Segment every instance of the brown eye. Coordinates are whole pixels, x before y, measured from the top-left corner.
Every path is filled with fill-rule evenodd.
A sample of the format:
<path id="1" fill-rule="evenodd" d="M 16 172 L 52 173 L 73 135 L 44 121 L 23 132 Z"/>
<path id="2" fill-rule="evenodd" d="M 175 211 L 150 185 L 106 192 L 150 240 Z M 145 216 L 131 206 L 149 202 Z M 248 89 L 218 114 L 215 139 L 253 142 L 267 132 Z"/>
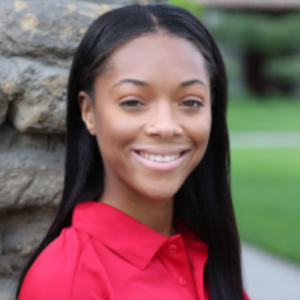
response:
<path id="1" fill-rule="evenodd" d="M 142 103 L 140 101 L 136 100 L 127 100 L 120 104 L 121 106 L 130 107 L 137 107 L 142 105 Z"/>
<path id="2" fill-rule="evenodd" d="M 182 105 L 189 108 L 195 108 L 203 106 L 204 105 L 200 102 L 195 100 L 187 100 L 183 102 Z"/>

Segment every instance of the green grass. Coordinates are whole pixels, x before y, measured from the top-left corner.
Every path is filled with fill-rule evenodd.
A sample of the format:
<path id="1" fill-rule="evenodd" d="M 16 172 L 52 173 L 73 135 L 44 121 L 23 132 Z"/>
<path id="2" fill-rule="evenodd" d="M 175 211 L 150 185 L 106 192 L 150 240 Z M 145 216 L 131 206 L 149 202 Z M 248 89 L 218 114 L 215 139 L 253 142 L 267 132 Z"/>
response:
<path id="1" fill-rule="evenodd" d="M 300 148 L 294 148 L 292 149 L 235 149 L 231 150 L 232 156 L 232 188 L 234 203 L 239 231 L 243 239 L 272 251 L 288 258 L 300 264 Z"/>
<path id="2" fill-rule="evenodd" d="M 232 100 L 229 103 L 227 119 L 230 132 L 231 131 L 269 131 L 300 130 L 300 101 L 292 99 L 278 98 L 263 100 L 252 99 Z"/>

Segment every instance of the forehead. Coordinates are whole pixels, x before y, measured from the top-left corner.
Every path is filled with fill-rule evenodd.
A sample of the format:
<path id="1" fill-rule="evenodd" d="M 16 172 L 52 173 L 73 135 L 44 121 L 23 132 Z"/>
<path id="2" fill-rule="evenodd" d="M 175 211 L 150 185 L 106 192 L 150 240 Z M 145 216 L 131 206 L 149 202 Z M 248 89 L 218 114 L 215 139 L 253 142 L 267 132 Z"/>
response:
<path id="1" fill-rule="evenodd" d="M 130 41 L 113 52 L 107 63 L 108 70 L 126 75 L 135 75 L 148 76 L 154 73 L 160 74 L 160 76 L 183 77 L 181 78 L 192 77 L 198 78 L 208 83 L 208 74 L 204 58 L 199 49 L 191 42 L 183 38 L 162 32 L 158 32 L 138 37 Z"/>

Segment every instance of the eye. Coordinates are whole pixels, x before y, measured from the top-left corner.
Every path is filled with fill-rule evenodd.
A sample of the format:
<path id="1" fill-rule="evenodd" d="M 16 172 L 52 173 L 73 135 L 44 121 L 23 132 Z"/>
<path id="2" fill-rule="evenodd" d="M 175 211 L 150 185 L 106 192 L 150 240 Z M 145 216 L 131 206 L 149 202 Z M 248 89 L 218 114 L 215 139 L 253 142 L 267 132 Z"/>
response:
<path id="1" fill-rule="evenodd" d="M 184 101 L 181 105 L 188 108 L 195 108 L 203 106 L 203 103 L 199 102 L 201 101 L 193 100 L 188 100 Z"/>
<path id="2" fill-rule="evenodd" d="M 131 108 L 140 106 L 143 104 L 140 101 L 136 100 L 129 100 L 122 102 L 120 105 L 120 106 L 129 107 Z"/>

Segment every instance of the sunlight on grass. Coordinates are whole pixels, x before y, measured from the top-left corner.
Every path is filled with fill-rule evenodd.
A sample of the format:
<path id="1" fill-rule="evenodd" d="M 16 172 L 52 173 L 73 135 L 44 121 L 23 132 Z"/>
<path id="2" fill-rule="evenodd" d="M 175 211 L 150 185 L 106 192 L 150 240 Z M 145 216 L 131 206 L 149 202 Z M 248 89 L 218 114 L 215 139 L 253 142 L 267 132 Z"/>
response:
<path id="1" fill-rule="evenodd" d="M 233 100 L 229 102 L 228 113 L 228 125 L 230 131 L 276 131 L 287 130 L 291 131 L 296 130 L 300 130 L 300 101 L 292 99 L 278 98 L 271 99 L 263 100 L 251 99 Z"/>
<path id="2" fill-rule="evenodd" d="M 232 156 L 232 190 L 238 225 L 240 233 L 242 238 L 300 263 L 300 148 L 292 149 L 237 149 L 231 150 Z"/>

